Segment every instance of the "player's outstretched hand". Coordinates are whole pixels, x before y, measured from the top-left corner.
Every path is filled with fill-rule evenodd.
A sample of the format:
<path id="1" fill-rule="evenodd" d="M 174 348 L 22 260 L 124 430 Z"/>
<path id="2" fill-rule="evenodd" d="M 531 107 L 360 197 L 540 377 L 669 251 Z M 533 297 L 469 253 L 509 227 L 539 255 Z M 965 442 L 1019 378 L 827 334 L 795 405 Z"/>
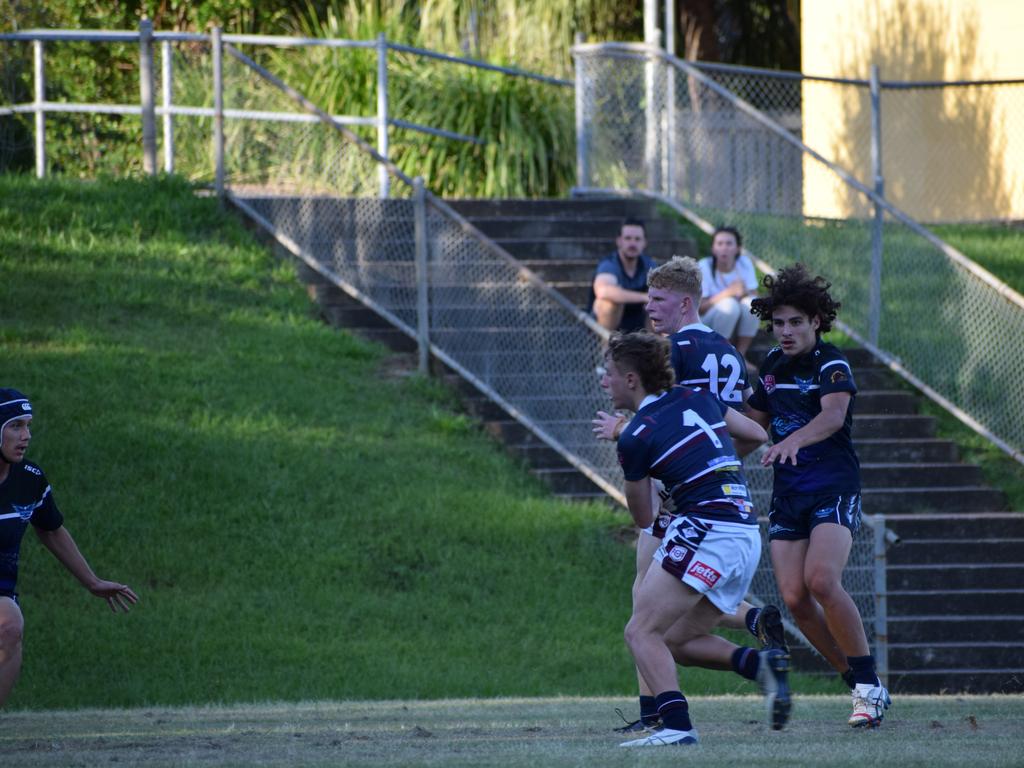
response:
<path id="1" fill-rule="evenodd" d="M 131 588 L 126 585 L 110 581 L 101 580 L 94 586 L 89 589 L 91 593 L 106 600 L 108 604 L 115 613 L 119 610 L 126 612 L 130 609 L 130 605 L 138 603 L 138 597 Z"/>
<path id="2" fill-rule="evenodd" d="M 615 432 L 619 424 L 625 422 L 625 418 L 617 414 L 610 414 L 603 411 L 597 411 L 597 418 L 592 420 L 593 429 L 592 430 L 597 439 L 612 441 L 616 440 Z"/>
<path id="3" fill-rule="evenodd" d="M 761 464 L 764 466 L 770 466 L 776 461 L 783 465 L 789 460 L 793 466 L 797 466 L 797 455 L 799 450 L 799 446 L 787 439 L 777 444 L 770 446 L 761 457 Z"/>

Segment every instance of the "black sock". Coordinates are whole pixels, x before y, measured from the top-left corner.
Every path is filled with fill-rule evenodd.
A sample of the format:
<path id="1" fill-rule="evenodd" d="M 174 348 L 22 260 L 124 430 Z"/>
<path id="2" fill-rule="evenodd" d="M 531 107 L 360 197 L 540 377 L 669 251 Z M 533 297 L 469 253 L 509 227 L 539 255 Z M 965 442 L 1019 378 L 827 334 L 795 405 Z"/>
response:
<path id="1" fill-rule="evenodd" d="M 865 684 L 874 686 L 879 685 L 879 680 L 876 674 L 875 667 L 875 662 L 873 656 L 869 654 L 868 656 L 848 657 L 847 660 L 852 671 L 854 680 L 856 684 Z"/>
<path id="2" fill-rule="evenodd" d="M 856 684 L 854 676 L 853 670 L 848 668 L 845 672 L 841 673 L 841 678 L 851 691 L 853 690 Z"/>
<path id="3" fill-rule="evenodd" d="M 656 699 L 660 716 L 664 727 L 674 730 L 687 731 L 692 729 L 692 724 L 689 717 L 687 700 L 680 691 L 666 691 L 657 695 Z"/>
<path id="4" fill-rule="evenodd" d="M 749 633 L 757 638 L 756 623 L 762 609 L 757 607 L 752 607 L 745 615 L 745 623 Z"/>
<path id="5" fill-rule="evenodd" d="M 640 717 L 642 724 L 650 726 L 657 722 L 659 718 L 658 710 L 656 700 L 654 696 L 639 695 L 640 711 Z"/>
<path id="6" fill-rule="evenodd" d="M 733 671 L 745 678 L 749 680 L 756 680 L 759 663 L 759 654 L 754 649 L 747 647 L 738 647 L 733 653 L 731 657 L 731 663 Z"/>

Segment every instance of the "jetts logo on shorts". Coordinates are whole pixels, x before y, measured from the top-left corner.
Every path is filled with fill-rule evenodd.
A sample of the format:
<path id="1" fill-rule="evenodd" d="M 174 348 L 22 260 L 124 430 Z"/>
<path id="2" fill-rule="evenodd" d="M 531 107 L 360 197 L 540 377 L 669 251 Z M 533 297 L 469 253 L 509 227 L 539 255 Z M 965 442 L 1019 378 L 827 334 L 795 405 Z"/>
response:
<path id="1" fill-rule="evenodd" d="M 700 561 L 695 561 L 687 571 L 688 575 L 692 575 L 702 581 L 710 587 L 714 586 L 721 576 L 719 572 Z"/>
<path id="2" fill-rule="evenodd" d="M 766 393 L 770 394 L 775 390 L 776 386 L 776 381 L 774 375 L 768 375 L 763 376 L 763 383 Z"/>

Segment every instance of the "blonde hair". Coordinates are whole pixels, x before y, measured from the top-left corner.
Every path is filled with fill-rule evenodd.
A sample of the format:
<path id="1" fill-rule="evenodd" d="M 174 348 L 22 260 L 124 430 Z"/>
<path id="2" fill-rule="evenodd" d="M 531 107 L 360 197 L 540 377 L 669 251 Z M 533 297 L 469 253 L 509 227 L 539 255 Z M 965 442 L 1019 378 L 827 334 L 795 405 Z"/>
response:
<path id="1" fill-rule="evenodd" d="M 701 271 L 696 261 L 691 257 L 674 256 L 667 262 L 651 270 L 648 275 L 648 287 L 662 289 L 698 298 L 702 295 L 702 278 Z"/>

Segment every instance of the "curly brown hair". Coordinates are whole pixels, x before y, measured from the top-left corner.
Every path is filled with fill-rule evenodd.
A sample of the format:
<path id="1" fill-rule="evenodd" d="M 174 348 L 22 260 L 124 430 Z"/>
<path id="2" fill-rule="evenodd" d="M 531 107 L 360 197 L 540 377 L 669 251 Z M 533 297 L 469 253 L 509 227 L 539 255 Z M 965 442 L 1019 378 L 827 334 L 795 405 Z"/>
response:
<path id="1" fill-rule="evenodd" d="M 671 347 L 667 338 L 645 331 L 638 331 L 629 333 L 613 333 L 609 341 L 608 356 L 621 371 L 632 371 L 638 374 L 645 391 L 650 394 L 662 392 L 672 387 L 675 381 L 675 374 L 670 361 Z"/>
<path id="2" fill-rule="evenodd" d="M 830 330 L 841 306 L 840 302 L 834 300 L 829 293 L 830 284 L 822 275 L 812 277 L 804 264 L 798 263 L 782 269 L 775 276 L 766 275 L 762 281 L 767 295 L 753 300 L 751 304 L 751 311 L 764 322 L 768 331 L 772 331 L 772 315 L 779 306 L 792 306 L 811 318 L 818 317 L 820 322 L 817 332 L 818 336 Z"/>

